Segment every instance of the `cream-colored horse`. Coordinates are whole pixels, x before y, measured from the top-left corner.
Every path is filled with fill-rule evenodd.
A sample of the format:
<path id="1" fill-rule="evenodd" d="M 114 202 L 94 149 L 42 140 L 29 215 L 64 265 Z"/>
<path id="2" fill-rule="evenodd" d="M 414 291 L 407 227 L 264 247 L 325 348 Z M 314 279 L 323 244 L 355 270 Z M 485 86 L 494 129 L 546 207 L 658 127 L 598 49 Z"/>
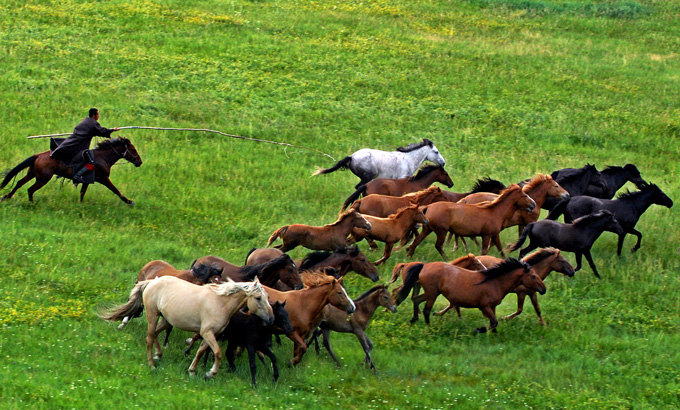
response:
<path id="1" fill-rule="evenodd" d="M 234 282 L 229 279 L 224 283 L 199 286 L 171 276 L 164 276 L 152 280 L 139 282 L 132 290 L 128 303 L 99 316 L 106 320 L 120 320 L 120 318 L 137 312 L 142 304 L 146 308 L 148 325 L 146 340 L 149 366 L 155 367 L 154 359 L 160 359 L 162 352 L 158 339 L 158 334 L 171 326 L 198 333 L 202 336 L 203 340 L 189 368 L 189 374 L 194 375 L 198 361 L 207 349 L 211 348 L 215 356 L 215 363 L 205 377 L 210 379 L 217 373 L 223 354 L 216 340 L 216 335 L 222 332 L 228 324 L 231 317 L 246 304 L 251 313 L 260 317 L 269 324 L 273 323 L 274 315 L 265 290 L 257 279 L 253 282 Z M 153 355 L 153 345 L 157 353 Z"/>

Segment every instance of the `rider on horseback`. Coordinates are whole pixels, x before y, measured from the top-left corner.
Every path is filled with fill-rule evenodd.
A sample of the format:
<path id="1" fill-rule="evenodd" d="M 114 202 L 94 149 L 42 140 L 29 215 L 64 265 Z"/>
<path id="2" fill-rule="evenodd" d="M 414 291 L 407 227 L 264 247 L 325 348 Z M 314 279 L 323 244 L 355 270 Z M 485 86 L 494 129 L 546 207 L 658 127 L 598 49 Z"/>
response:
<path id="1" fill-rule="evenodd" d="M 94 156 L 89 149 L 90 143 L 94 136 L 101 136 L 109 139 L 112 132 L 118 131 L 118 128 L 109 129 L 103 127 L 98 123 L 99 115 L 98 109 L 92 107 L 89 111 L 89 116 L 80 122 L 75 128 L 71 136 L 67 138 L 51 151 L 50 157 L 61 160 L 67 165 L 80 166 L 80 168 L 72 177 L 74 183 L 85 183 L 90 184 L 94 183 L 95 178 L 94 165 Z"/>

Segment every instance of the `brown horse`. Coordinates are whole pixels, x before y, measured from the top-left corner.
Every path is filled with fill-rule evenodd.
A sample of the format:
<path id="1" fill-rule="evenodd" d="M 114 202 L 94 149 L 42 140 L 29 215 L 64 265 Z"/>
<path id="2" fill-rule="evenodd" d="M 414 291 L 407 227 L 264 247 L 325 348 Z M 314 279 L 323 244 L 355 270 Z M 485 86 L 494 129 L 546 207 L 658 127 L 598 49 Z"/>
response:
<path id="1" fill-rule="evenodd" d="M 29 201 L 33 201 L 33 194 L 49 182 L 54 175 L 71 179 L 76 171 L 73 167 L 59 160 L 50 157 L 50 151 L 45 151 L 28 158 L 8 172 L 0 185 L 0 189 L 5 187 L 21 170 L 28 168 L 27 174 L 17 182 L 11 192 L 3 196 L 0 201 L 11 198 L 18 189 L 32 179 L 36 179 L 35 183 L 27 189 Z M 120 158 L 125 159 L 138 167 L 142 165 L 142 161 L 134 146 L 127 138 L 117 138 L 100 142 L 93 151 L 95 160 L 95 181 L 105 186 L 129 205 L 134 205 L 134 202 L 125 197 L 112 183 L 109 177 L 111 168 Z M 80 201 L 82 202 L 89 184 L 82 184 L 80 192 Z"/>
<path id="2" fill-rule="evenodd" d="M 377 194 L 401 197 L 406 194 L 416 192 L 427 188 L 435 182 L 441 183 L 450 188 L 454 185 L 448 173 L 444 170 L 443 166 L 429 165 L 420 169 L 414 176 L 410 177 L 397 179 L 379 178 L 359 186 L 355 192 L 348 197 L 344 204 L 344 208 L 348 207 L 351 203 L 355 201 L 362 195 L 366 196 L 373 194 Z"/>
<path id="3" fill-rule="evenodd" d="M 293 358 L 289 364 L 294 365 L 300 362 L 307 349 L 306 339 L 311 331 L 317 327 L 321 319 L 321 312 L 326 305 L 330 304 L 349 313 L 355 312 L 356 307 L 338 280 L 322 274 L 304 273 L 302 276 L 306 286 L 304 289 L 285 292 L 278 291 L 270 288 L 266 288 L 270 303 L 281 302 L 286 304 L 286 310 L 289 315 L 289 319 L 293 327 L 294 331 L 285 335 L 294 342 Z"/>
<path id="4" fill-rule="evenodd" d="M 229 278 L 235 281 L 240 282 L 252 281 L 257 276 L 263 285 L 281 290 L 301 289 L 303 286 L 297 266 L 288 254 L 283 254 L 278 257 L 258 265 L 240 267 L 230 263 L 223 259 L 212 255 L 201 257 L 195 262 L 207 265 L 223 270 L 222 276 L 224 279 Z"/>
<path id="5" fill-rule="evenodd" d="M 488 177 L 484 177 L 486 178 L 481 178 L 476 181 L 473 187 L 469 192 L 463 193 L 459 193 L 448 191 L 442 191 L 446 197 L 446 200 L 450 202 L 457 202 L 467 196 L 474 193 L 482 192 L 499 193 L 503 190 L 507 188 L 503 183 L 497 180 L 492 179 Z"/>
<path id="6" fill-rule="evenodd" d="M 398 197 L 386 195 L 375 194 L 371 194 L 354 202 L 351 207 L 359 212 L 363 215 L 368 215 L 380 217 L 386 217 L 395 213 L 400 209 L 415 204 L 422 206 L 436 202 L 446 200 L 446 196 L 442 192 L 441 188 L 433 186 L 426 189 Z M 345 208 L 343 205 L 343 212 Z"/>
<path id="7" fill-rule="evenodd" d="M 553 270 L 564 274 L 573 278 L 575 271 L 571 264 L 560 254 L 560 250 L 553 248 L 545 248 L 528 255 L 521 260 L 528 264 L 537 274 L 544 281 Z M 529 289 L 523 285 L 519 285 L 510 292 L 517 294 L 517 311 L 514 313 L 503 318 L 510 319 L 517 316 L 522 313 L 524 303 L 526 296 L 529 296 L 541 325 L 545 325 L 545 321 L 542 318 L 537 296 L 535 291 Z M 503 262 L 503 259 L 498 258 L 488 255 L 478 257 L 481 262 L 490 267 L 496 266 Z M 442 315 L 446 310 L 434 314 L 436 315 Z"/>
<path id="8" fill-rule="evenodd" d="M 518 185 L 513 184 L 502 192 L 494 201 L 477 204 L 464 204 L 444 202 L 439 202 L 426 206 L 429 223 L 423 227 L 422 231 L 408 248 L 408 257 L 412 256 L 416 248 L 429 233 L 434 231 L 437 237 L 435 247 L 444 258 L 447 258 L 442 248 L 448 231 L 461 236 L 483 236 L 481 254 L 487 254 L 492 238 L 496 246 L 503 255 L 503 248 L 497 237 L 507 219 L 511 217 L 516 209 L 526 209 L 531 212 L 535 207 L 535 203 L 530 197 L 526 195 Z"/>
<path id="9" fill-rule="evenodd" d="M 268 248 L 279 236 L 283 241 L 283 243 L 274 247 L 282 251 L 286 252 L 298 246 L 302 246 L 312 250 L 326 250 L 331 251 L 349 245 L 347 238 L 353 228 L 358 227 L 368 230 L 372 229 L 370 223 L 359 213 L 355 210 L 351 209 L 339 217 L 337 221 L 332 224 L 326 225 L 320 227 L 300 224 L 287 225 L 275 231 L 270 237 L 267 244 Z"/>
<path id="10" fill-rule="evenodd" d="M 258 265 L 263 263 L 274 259 L 284 254 L 281 250 L 274 248 L 252 248 L 248 253 L 246 257 L 245 266 L 251 266 Z M 299 266 L 301 264 L 295 263 Z"/>
<path id="11" fill-rule="evenodd" d="M 203 285 L 207 283 L 223 283 L 222 275 L 222 270 L 206 264 L 198 263 L 194 262 L 189 270 L 179 270 L 167 262 L 160 260 L 154 260 L 143 266 L 138 275 L 137 282 L 151 279 L 162 276 L 174 276 L 197 285 Z"/>
<path id="12" fill-rule="evenodd" d="M 447 309 L 460 307 L 469 308 L 477 308 L 490 320 L 490 329 L 494 332 L 498 322 L 495 313 L 496 306 L 501 303 L 506 294 L 521 284 L 528 289 L 544 294 L 547 289 L 541 279 L 529 265 L 514 258 L 510 258 L 497 266 L 481 271 L 474 271 L 465 269 L 443 262 L 436 262 L 414 265 L 408 269 L 406 279 L 396 300 L 397 305 L 406 297 L 415 283 L 420 282 L 424 293 L 413 299 L 414 313 L 411 324 L 418 320 L 419 304 L 426 301 L 423 311 L 426 321 L 429 325 L 429 315 L 436 299 L 439 294 L 444 295 L 449 301 L 451 305 Z M 488 331 L 486 327 L 476 328 L 475 333 Z"/>
<path id="13" fill-rule="evenodd" d="M 427 225 L 428 221 L 423 211 L 419 210 L 418 205 L 414 204 L 408 207 L 403 208 L 397 213 L 385 218 L 370 216 L 365 216 L 366 220 L 370 223 L 371 227 L 370 231 L 359 228 L 352 229 L 351 240 L 359 242 L 363 239 L 370 239 L 380 241 L 385 243 L 384 255 L 374 263 L 378 265 L 384 262 L 390 257 L 392 249 L 395 243 L 403 239 L 414 226 L 419 223 Z"/>

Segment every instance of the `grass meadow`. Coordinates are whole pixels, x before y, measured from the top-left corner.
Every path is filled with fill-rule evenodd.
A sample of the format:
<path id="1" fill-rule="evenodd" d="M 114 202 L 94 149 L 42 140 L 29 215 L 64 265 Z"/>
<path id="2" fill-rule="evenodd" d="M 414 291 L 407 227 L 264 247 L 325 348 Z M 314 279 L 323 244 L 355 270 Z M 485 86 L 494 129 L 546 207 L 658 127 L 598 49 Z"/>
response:
<path id="1" fill-rule="evenodd" d="M 564 167 L 636 164 L 644 178 L 659 185 L 676 203 L 680 198 L 680 3 L 676 0 L 581 1 L 577 0 L 378 0 L 306 1 L 6 0 L 0 4 L 0 169 L 9 169 L 32 154 L 49 148 L 47 139 L 25 139 L 28 135 L 70 132 L 93 105 L 100 109 L 102 126 L 196 127 L 310 147 L 339 159 L 364 146 L 389 150 L 429 137 L 445 157 L 457 192 L 467 191 L 478 177 L 489 176 L 508 183 Z M 214 254 L 241 265 L 249 248 L 264 246 L 271 231 L 290 223 L 324 224 L 332 222 L 358 179 L 348 172 L 310 177 L 316 167 L 329 167 L 335 162 L 313 151 L 238 140 L 207 133 L 130 130 L 117 133 L 133 140 L 145 163 L 139 169 L 122 162 L 112 169 L 112 181 L 137 204 L 130 208 L 100 185 L 90 188 L 83 204 L 72 184 L 52 181 L 28 203 L 25 188 L 0 206 L 0 407 L 77 408 L 169 407 L 378 408 L 677 408 L 680 404 L 679 208 L 650 207 L 636 227 L 644 234 L 641 250 L 631 255 L 632 237 L 627 238 L 622 257 L 616 257 L 616 235 L 605 232 L 592 249 L 602 279 L 598 281 L 587 267 L 570 279 L 555 273 L 547 279 L 548 293 L 539 298 L 548 326 L 540 326 L 528 301 L 521 317 L 500 323 L 497 334 L 472 335 L 473 328 L 488 323 L 478 310 L 463 310 L 462 321 L 453 314 L 410 325 L 410 300 L 395 315 L 378 309 L 368 332 L 373 341 L 377 375 L 362 365 L 363 353 L 354 335 L 332 335 L 333 343 L 343 365 L 336 367 L 327 354 L 310 351 L 296 368 L 287 368 L 293 345 L 286 339 L 275 350 L 281 364 L 281 378 L 273 384 L 270 369 L 258 365 L 258 388 L 251 389 L 246 357 L 239 357 L 236 375 L 223 368 L 213 381 L 188 377 L 183 341 L 188 333 L 175 330 L 157 371 L 149 370 L 145 357 L 145 319 L 136 319 L 123 332 L 95 317 L 101 308 L 124 302 L 142 265 L 159 258 L 185 269 L 197 257 Z M 415 251 L 418 261 L 441 260 L 430 237 Z M 357 296 L 373 284 L 351 273 L 345 282 L 350 295 Z M 384 282 L 396 263 L 408 260 L 400 250 L 380 270 Z M 515 311 L 515 295 L 510 295 L 498 309 L 500 316 Z M 504 244 L 516 239 L 515 228 L 502 233 Z"/>

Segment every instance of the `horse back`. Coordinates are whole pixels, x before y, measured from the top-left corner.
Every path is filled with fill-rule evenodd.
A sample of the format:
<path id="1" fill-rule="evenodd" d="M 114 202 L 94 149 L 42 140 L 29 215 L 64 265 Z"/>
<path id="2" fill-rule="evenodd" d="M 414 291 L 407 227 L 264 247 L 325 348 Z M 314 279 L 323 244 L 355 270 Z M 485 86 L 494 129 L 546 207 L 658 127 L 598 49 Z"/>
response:
<path id="1" fill-rule="evenodd" d="M 222 277 L 223 279 L 230 278 L 234 280 L 238 280 L 235 278 L 240 278 L 239 274 L 241 269 L 239 266 L 232 264 L 221 258 L 213 255 L 207 255 L 209 256 L 204 256 L 196 260 L 195 265 L 199 265 L 201 264 L 213 267 L 219 269 L 223 269 Z"/>
<path id="2" fill-rule="evenodd" d="M 149 280 L 159 276 L 174 275 L 178 272 L 176 268 L 172 265 L 162 260 L 153 260 L 144 265 L 141 269 L 138 275 L 137 281 Z"/>

